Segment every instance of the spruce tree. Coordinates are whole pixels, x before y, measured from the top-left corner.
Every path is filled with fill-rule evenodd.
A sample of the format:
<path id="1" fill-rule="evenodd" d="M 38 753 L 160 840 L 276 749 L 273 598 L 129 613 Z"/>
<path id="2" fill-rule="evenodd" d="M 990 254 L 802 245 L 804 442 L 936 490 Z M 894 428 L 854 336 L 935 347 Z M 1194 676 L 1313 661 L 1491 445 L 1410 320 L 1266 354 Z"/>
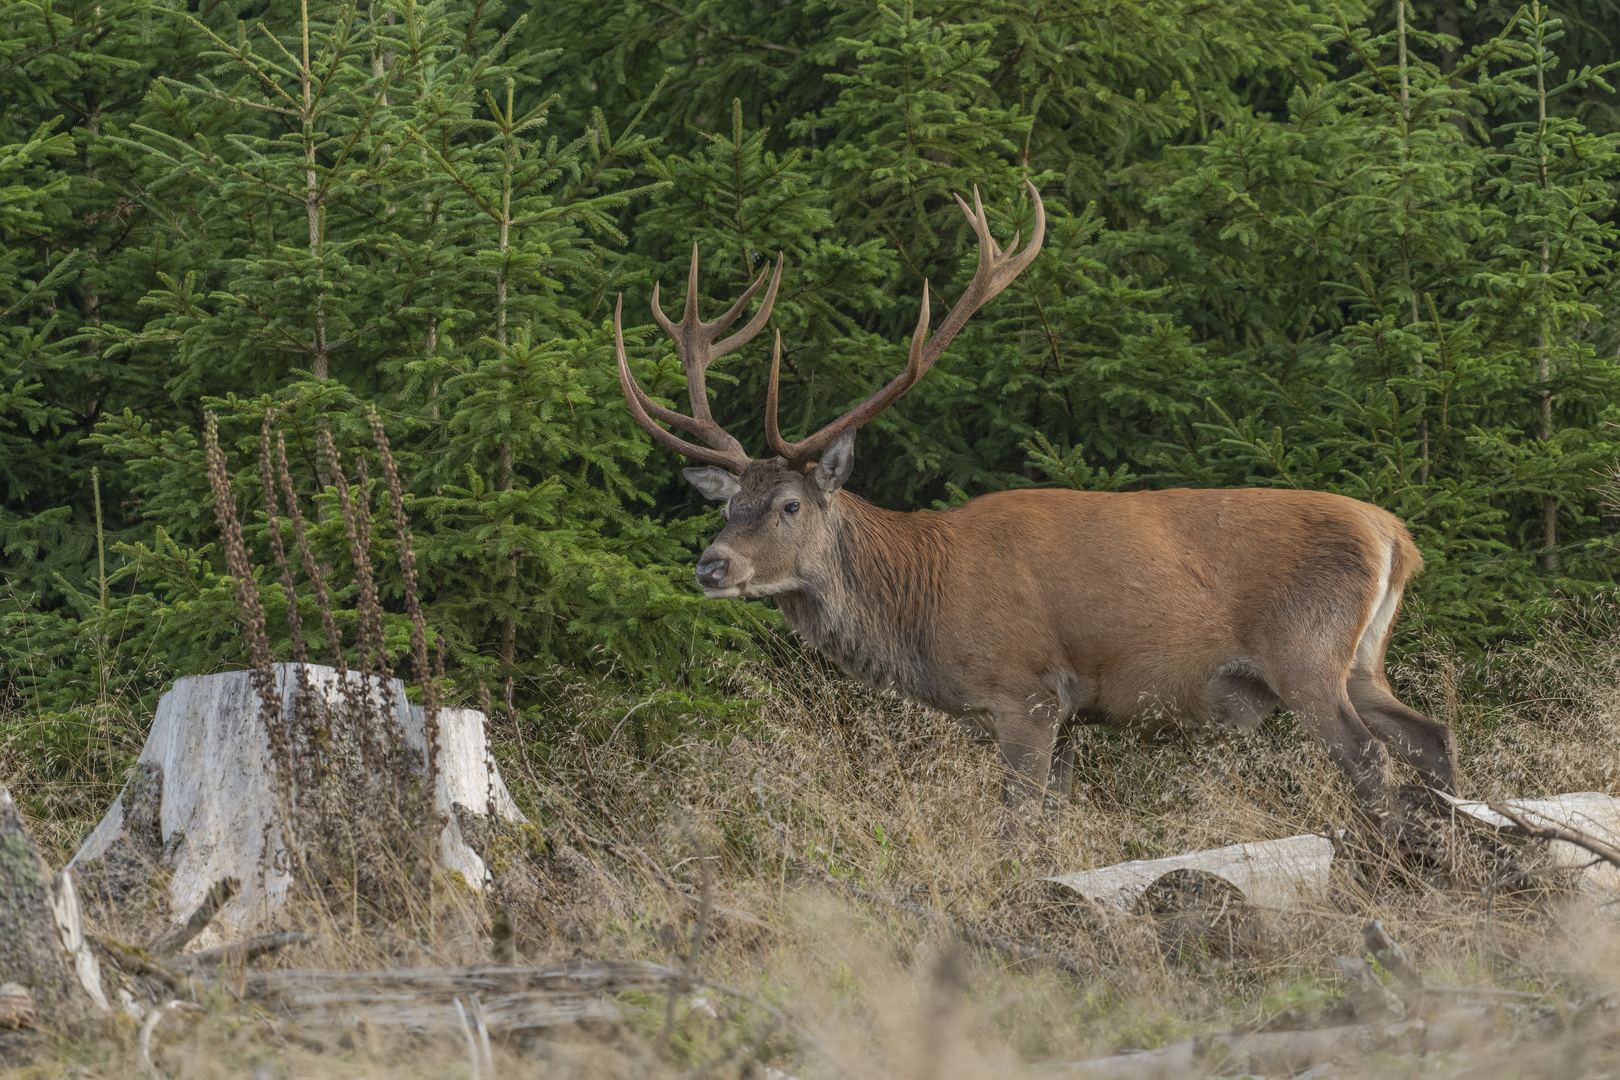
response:
<path id="1" fill-rule="evenodd" d="M 630 509 L 646 499 L 624 473 L 647 449 L 618 399 L 604 297 L 617 265 L 600 240 L 615 238 L 614 212 L 641 190 L 626 167 L 645 146 L 638 134 L 601 127 L 567 141 L 550 134 L 545 104 L 516 113 L 516 84 L 528 60 L 468 13 L 439 7 L 329 3 L 234 39 L 210 35 L 215 75 L 162 83 L 172 123 L 142 127 L 125 144 L 148 155 L 178 214 L 182 272 L 161 276 L 145 303 L 159 313 L 136 332 L 108 327 L 97 340 L 114 357 L 166 349 L 176 358 L 172 391 L 216 411 L 253 522 L 258 433 L 268 409 L 286 435 L 300 489 L 324 506 L 333 496 L 316 440 L 326 429 L 345 453 L 367 454 L 366 403 L 378 404 L 409 490 L 424 611 L 445 645 L 452 678 L 520 679 L 520 704 L 578 674 L 658 684 L 675 713 L 690 708 L 683 672 L 701 673 L 738 634 L 725 619 L 749 614 L 715 609 L 684 586 L 693 529 L 655 524 Z M 128 410 L 104 423 L 95 443 L 128 470 L 153 532 L 122 549 L 142 628 L 125 645 L 158 648 L 178 667 L 194 671 L 232 660 L 240 650 L 230 589 L 212 545 L 211 509 L 193 424 L 162 426 Z M 338 581 L 349 580 L 342 524 L 328 512 L 310 534 Z M 389 530 L 381 517 L 371 532 L 376 567 L 391 567 Z M 288 598 L 268 578 L 260 583 L 273 629 Z M 398 573 L 382 572 L 384 603 L 399 604 Z M 389 648 L 399 648 L 407 629 L 396 614 L 387 621 Z M 147 632 L 186 643 L 164 649 Z M 263 543 L 262 518 L 248 539 Z"/>

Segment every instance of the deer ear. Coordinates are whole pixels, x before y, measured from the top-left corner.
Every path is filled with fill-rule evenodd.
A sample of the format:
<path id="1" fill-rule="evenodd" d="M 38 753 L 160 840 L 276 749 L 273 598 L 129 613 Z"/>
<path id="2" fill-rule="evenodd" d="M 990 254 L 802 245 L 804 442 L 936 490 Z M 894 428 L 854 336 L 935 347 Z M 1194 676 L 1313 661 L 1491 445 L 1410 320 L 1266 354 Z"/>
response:
<path id="1" fill-rule="evenodd" d="M 825 495 L 830 496 L 845 485 L 852 472 L 854 463 L 853 447 L 857 429 L 849 428 L 839 433 L 833 440 L 812 472 L 815 483 Z"/>
<path id="2" fill-rule="evenodd" d="M 707 466 L 702 468 L 690 468 L 683 470 L 684 477 L 706 498 L 712 501 L 726 501 L 741 490 L 738 478 L 725 469 L 715 466 Z"/>

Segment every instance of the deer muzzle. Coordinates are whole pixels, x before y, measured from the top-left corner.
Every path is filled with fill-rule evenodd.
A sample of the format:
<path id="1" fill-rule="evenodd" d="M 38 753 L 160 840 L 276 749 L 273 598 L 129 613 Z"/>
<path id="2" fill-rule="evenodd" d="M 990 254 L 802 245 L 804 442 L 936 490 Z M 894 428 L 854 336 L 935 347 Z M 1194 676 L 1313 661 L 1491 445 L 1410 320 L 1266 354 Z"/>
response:
<path id="1" fill-rule="evenodd" d="M 724 588 L 730 568 L 730 560 L 725 558 L 706 558 L 697 564 L 696 571 L 696 577 L 699 585 L 707 589 Z"/>
<path id="2" fill-rule="evenodd" d="M 716 542 L 710 545 L 701 555 L 696 567 L 696 581 L 708 598 L 732 598 L 748 595 L 748 587 L 754 576 L 751 561 L 723 543 Z"/>

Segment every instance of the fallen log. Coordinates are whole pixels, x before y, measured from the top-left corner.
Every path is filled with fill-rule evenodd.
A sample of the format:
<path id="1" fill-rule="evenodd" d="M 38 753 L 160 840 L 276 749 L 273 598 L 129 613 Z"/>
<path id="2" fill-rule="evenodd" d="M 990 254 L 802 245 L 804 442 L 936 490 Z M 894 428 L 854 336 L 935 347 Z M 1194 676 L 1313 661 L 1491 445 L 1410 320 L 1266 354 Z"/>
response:
<path id="1" fill-rule="evenodd" d="M 1554 867 L 1572 873 L 1580 891 L 1605 902 L 1620 894 L 1620 799 L 1598 792 L 1579 792 L 1532 799 L 1499 800 L 1491 803 L 1463 800 L 1441 793 L 1455 814 L 1489 826 L 1502 832 L 1546 841 L 1548 854 Z"/>
<path id="2" fill-rule="evenodd" d="M 1236 844 L 1220 848 L 1148 860 L 1136 860 L 1087 871 L 1079 871 L 1045 879 L 1076 892 L 1089 901 L 1129 912 L 1135 911 L 1151 886 L 1170 873 L 1189 870 L 1211 874 L 1234 886 L 1248 903 L 1278 910 L 1314 902 L 1326 893 L 1334 849 L 1332 841 L 1322 835 L 1306 834 L 1278 840 Z"/>
<path id="3" fill-rule="evenodd" d="M 1291 1076 L 1328 1063 L 1348 1064 L 1373 1052 L 1409 1052 L 1427 1049 L 1427 1027 L 1423 1021 L 1401 1021 L 1384 1025 L 1358 1024 L 1293 1031 L 1224 1035 L 1198 1040 L 1186 1040 L 1162 1048 L 1074 1062 L 1065 1071 L 1096 1080 L 1178 1080 L 1197 1075 L 1254 1075 Z"/>
<path id="4" fill-rule="evenodd" d="M 249 974 L 238 990 L 243 996 L 282 1018 L 305 1026 L 351 1028 L 366 1025 L 379 1029 L 418 1033 L 459 1031 L 462 1021 L 456 1002 L 478 1000 L 490 1033 L 501 1035 L 591 1021 L 616 1021 L 620 1014 L 608 995 L 631 990 L 660 990 L 686 981 L 681 971 L 659 964 L 639 961 L 583 960 L 545 968 L 486 966 L 440 969 L 406 969 L 365 971 L 281 970 Z"/>

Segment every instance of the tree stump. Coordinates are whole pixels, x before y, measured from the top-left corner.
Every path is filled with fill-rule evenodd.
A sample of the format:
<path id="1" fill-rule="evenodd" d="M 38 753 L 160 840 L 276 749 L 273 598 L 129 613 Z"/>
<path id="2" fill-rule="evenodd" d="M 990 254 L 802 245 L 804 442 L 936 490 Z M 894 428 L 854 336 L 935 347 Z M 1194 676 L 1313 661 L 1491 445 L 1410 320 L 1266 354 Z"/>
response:
<path id="1" fill-rule="evenodd" d="M 160 701 L 146 745 L 122 793 L 73 858 L 87 898 L 100 912 L 158 921 L 124 937 L 134 940 L 180 929 L 220 883 L 234 878 L 236 890 L 188 946 L 192 949 L 215 947 L 269 928 L 286 903 L 298 852 L 290 850 L 300 813 L 290 805 L 315 801 L 322 785 L 371 783 L 375 792 L 415 783 L 425 788 L 430 737 L 437 734 L 430 829 L 437 829 L 436 858 L 444 868 L 458 872 L 473 890 L 484 888 L 490 871 L 460 832 L 464 816 L 524 821 L 488 753 L 482 712 L 441 708 L 431 734 L 422 709 L 409 705 L 403 685 L 317 665 L 276 664 L 272 672 L 280 709 L 266 709 L 249 670 L 181 678 Z M 363 792 L 343 809 L 357 819 L 366 816 L 368 800 Z"/>
<path id="2" fill-rule="evenodd" d="M 0 1004 L 0 1028 L 64 1027 L 108 1011 L 99 964 L 86 945 L 77 894 L 69 871 L 53 875 L 41 857 L 8 791 L 0 787 Z"/>

